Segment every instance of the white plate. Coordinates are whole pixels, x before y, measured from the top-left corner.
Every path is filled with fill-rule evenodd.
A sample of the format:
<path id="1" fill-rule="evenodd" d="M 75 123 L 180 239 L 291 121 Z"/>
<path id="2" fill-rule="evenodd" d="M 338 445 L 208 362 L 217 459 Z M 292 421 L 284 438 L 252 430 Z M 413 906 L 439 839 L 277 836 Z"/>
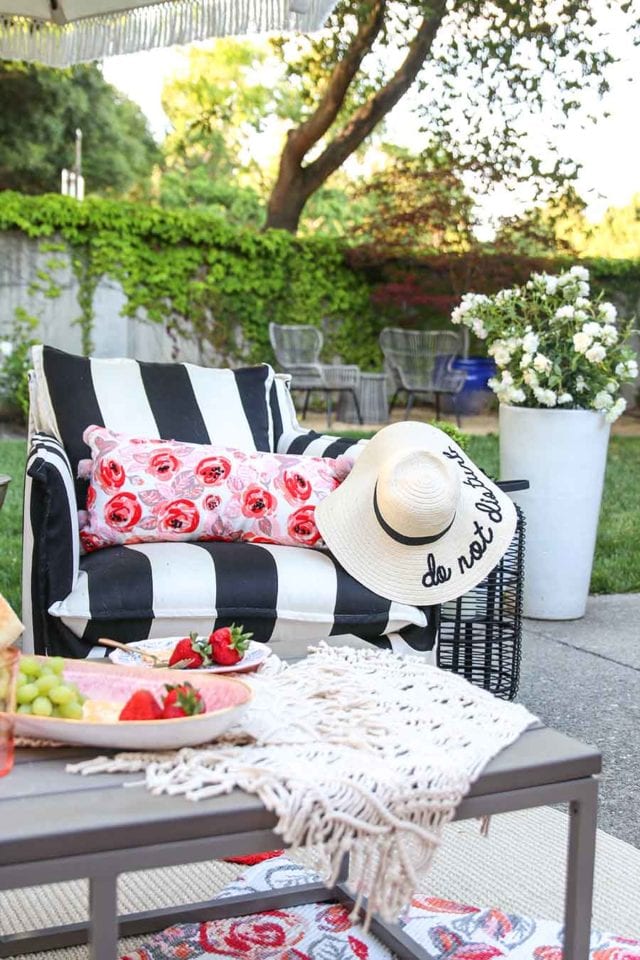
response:
<path id="1" fill-rule="evenodd" d="M 164 637 L 131 642 L 127 645 L 131 653 L 117 649 L 112 651 L 108 656 L 114 663 L 125 666 L 138 666 L 153 667 L 153 663 L 145 662 L 137 651 L 150 653 L 159 656 L 166 654 L 167 660 L 181 637 Z M 249 646 L 244 656 L 237 664 L 230 666 L 214 665 L 207 667 L 179 671 L 183 673 L 214 673 L 218 674 L 233 673 L 242 673 L 256 670 L 267 658 L 271 653 L 271 647 L 266 644 L 250 641 Z M 207 639 L 202 636 L 198 639 Z"/>
<path id="2" fill-rule="evenodd" d="M 194 746 L 212 741 L 242 716 L 252 697 L 252 689 L 242 680 L 190 671 L 195 675 L 188 680 L 203 695 L 207 712 L 190 717 L 163 720 L 98 722 L 14 714 L 16 736 L 53 740 L 79 745 L 132 750 L 160 750 Z M 83 694 L 92 699 L 126 702 L 135 689 L 148 688 L 157 696 L 164 691 L 164 684 L 185 682 L 185 672 L 166 669 L 143 671 L 138 667 L 119 666 L 93 660 L 65 660 L 64 678 L 76 684 Z"/>

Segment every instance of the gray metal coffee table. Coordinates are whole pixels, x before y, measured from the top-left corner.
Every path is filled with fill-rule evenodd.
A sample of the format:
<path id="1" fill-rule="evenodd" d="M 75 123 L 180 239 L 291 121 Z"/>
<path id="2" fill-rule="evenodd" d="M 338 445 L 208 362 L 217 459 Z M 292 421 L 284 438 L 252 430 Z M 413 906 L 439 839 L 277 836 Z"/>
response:
<path id="1" fill-rule="evenodd" d="M 90 942 L 92 960 L 114 960 L 118 955 L 117 938 L 162 929 L 172 924 L 248 914 L 264 910 L 334 899 L 350 901 L 343 877 L 332 891 L 313 883 L 267 894 L 243 896 L 117 918 L 117 878 L 120 873 L 247 854 L 282 847 L 282 841 L 273 831 L 275 819 L 256 798 L 240 792 L 196 804 L 182 798 L 154 797 L 141 787 L 123 789 L 124 775 L 73 776 L 64 771 L 65 762 L 95 755 L 95 750 L 65 749 L 19 750 L 15 769 L 0 781 L 0 890 L 84 878 L 90 881 L 90 922 L 8 936 L 3 931 L 0 911 L 0 957 L 11 957 L 19 953 Z M 458 810 L 456 819 L 466 819 L 560 802 L 568 802 L 570 814 L 565 911 L 565 960 L 588 960 L 596 825 L 597 779 L 602 761 L 599 752 L 546 727 L 528 730 L 490 763 Z M 372 929 L 402 960 L 426 960 L 431 957 L 398 928 L 375 920 Z"/>

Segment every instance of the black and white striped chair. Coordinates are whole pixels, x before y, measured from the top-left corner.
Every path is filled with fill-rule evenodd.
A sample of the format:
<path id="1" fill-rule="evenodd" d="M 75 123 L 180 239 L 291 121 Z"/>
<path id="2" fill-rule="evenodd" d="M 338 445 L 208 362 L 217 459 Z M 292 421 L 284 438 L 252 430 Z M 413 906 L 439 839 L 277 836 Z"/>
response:
<path id="1" fill-rule="evenodd" d="M 95 423 L 128 434 L 203 443 L 217 442 L 243 449 L 337 456 L 356 442 L 315 433 L 298 426 L 285 375 L 276 375 L 268 364 L 239 370 L 211 369 L 184 363 L 149 363 L 128 359 L 97 359 L 71 355 L 50 347 L 34 347 L 31 381 L 30 444 L 26 475 L 23 581 L 23 611 L 27 642 L 35 652 L 75 657 L 102 656 L 105 648 L 96 646 L 97 637 L 110 637 L 126 641 L 185 634 L 194 629 L 203 634 L 234 621 L 245 625 L 259 642 L 299 639 L 302 650 L 308 641 L 350 633 L 383 647 L 408 645 L 415 650 L 431 650 L 436 638 L 438 609 L 414 607 L 385 600 L 362 586 L 346 573 L 327 552 L 287 546 L 232 542 L 151 543 L 109 548 L 81 556 L 77 512 L 85 505 L 86 481 L 77 479 L 78 461 L 90 455 L 81 435 L 86 427 Z"/>

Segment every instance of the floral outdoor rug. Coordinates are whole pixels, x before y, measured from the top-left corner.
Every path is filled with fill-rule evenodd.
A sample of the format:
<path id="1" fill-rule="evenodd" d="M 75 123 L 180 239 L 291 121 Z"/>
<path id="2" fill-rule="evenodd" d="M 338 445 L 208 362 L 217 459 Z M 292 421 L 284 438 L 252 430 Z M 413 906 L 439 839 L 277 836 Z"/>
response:
<path id="1" fill-rule="evenodd" d="M 211 957 L 232 960 L 394 960 L 394 955 L 375 937 L 350 919 L 348 911 L 342 905 L 325 903 L 272 911 L 240 918 L 170 927 L 121 960 L 204 960 Z M 561 938 L 563 929 L 558 923 L 505 913 L 497 908 L 481 908 L 425 896 L 417 896 L 413 900 L 402 922 L 405 931 L 437 960 L 489 960 L 505 956 L 512 960 L 562 960 Z M 282 856 L 255 865 L 220 893 L 220 897 L 279 889 L 318 880 L 318 875 Z M 590 960 L 640 960 L 640 941 L 592 931 Z"/>

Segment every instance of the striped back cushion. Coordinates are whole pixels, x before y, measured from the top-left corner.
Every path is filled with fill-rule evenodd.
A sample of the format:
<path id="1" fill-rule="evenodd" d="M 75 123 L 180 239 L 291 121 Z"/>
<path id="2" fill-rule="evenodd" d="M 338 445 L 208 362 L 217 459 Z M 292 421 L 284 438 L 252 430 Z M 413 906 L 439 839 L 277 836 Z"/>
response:
<path id="1" fill-rule="evenodd" d="M 35 346 L 32 351 L 35 380 L 35 409 L 32 414 L 37 429 L 54 435 L 61 441 L 69 458 L 74 477 L 80 460 L 92 456 L 82 436 L 87 426 L 97 424 L 116 431 L 143 437 L 178 440 L 202 444 L 214 443 L 233 446 L 246 452 L 273 450 L 273 424 L 269 400 L 274 373 L 267 364 L 236 370 L 207 368 L 187 363 L 153 363 L 124 358 L 113 359 L 91 358 L 69 354 L 48 346 Z M 84 506 L 87 481 L 79 481 L 76 489 L 79 506 Z"/>

